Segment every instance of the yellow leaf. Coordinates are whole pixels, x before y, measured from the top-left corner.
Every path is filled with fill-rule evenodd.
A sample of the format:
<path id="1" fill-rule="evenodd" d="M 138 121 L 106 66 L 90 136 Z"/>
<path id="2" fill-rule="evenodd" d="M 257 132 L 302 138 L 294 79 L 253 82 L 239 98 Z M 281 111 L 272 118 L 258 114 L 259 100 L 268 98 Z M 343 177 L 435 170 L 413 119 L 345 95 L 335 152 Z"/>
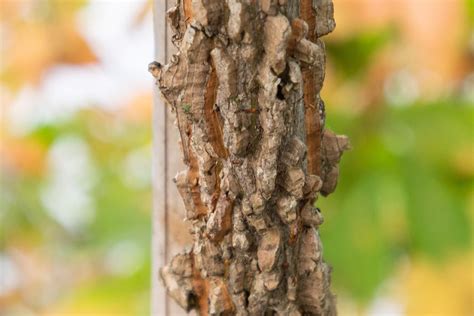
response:
<path id="1" fill-rule="evenodd" d="M 437 265 L 421 259 L 416 260 L 408 267 L 403 275 L 401 293 L 406 303 L 406 314 L 415 316 L 424 315 L 450 315 L 454 316 L 469 315 L 473 315 L 474 311 L 473 301 L 474 297 L 474 287 L 473 254 L 465 254 L 464 256 L 453 259 L 443 265 Z"/>

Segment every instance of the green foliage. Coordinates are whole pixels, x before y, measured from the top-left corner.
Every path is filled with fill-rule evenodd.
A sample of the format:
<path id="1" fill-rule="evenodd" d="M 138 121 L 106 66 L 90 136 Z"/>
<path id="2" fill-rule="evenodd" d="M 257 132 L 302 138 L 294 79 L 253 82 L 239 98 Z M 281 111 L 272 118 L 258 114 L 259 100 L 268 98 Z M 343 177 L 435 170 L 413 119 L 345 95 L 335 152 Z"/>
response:
<path id="1" fill-rule="evenodd" d="M 328 55 L 328 60 L 335 64 L 335 66 L 339 73 L 345 78 L 356 79 L 361 76 L 368 67 L 372 60 L 372 58 L 378 51 L 395 38 L 396 32 L 394 28 L 389 27 L 384 29 L 372 31 L 364 31 L 340 40 L 331 40 L 326 44 L 326 48 Z"/>
<path id="2" fill-rule="evenodd" d="M 96 268 L 87 280 L 70 280 L 75 289 L 64 290 L 59 302 L 67 306 L 66 310 L 82 310 L 86 313 L 103 308 L 107 311 L 114 310 L 118 300 L 124 307 L 123 312 L 127 315 L 144 315 L 148 313 L 150 264 L 150 238 L 151 183 L 145 179 L 141 185 L 131 185 L 125 180 L 131 171 L 126 169 L 127 161 L 138 149 L 143 156 L 151 156 L 151 125 L 138 122 L 115 119 L 103 112 L 90 110 L 79 112 L 69 120 L 39 127 L 26 136 L 24 140 L 46 145 L 48 157 L 59 140 L 69 136 L 76 137 L 86 144 L 95 181 L 89 193 L 95 210 L 94 220 L 77 230 L 70 230 L 48 212 L 42 200 L 42 194 L 51 180 L 51 171 L 47 163 L 42 173 L 38 175 L 20 172 L 1 178 L 2 194 L 8 198 L 2 201 L 2 237 L 6 237 L 9 244 L 2 240 L 2 247 L 17 243 L 29 245 L 33 248 L 39 247 L 51 255 L 51 260 L 60 264 L 68 265 L 71 272 L 95 261 Z M 146 174 L 151 174 L 151 161 L 146 161 L 140 166 Z M 60 158 L 67 162 L 75 157 L 64 156 Z M 121 247 L 123 251 L 112 251 Z"/>
<path id="3" fill-rule="evenodd" d="M 465 0 L 465 4 L 466 8 L 467 18 L 471 26 L 474 24 L 474 0 Z"/>
<path id="4" fill-rule="evenodd" d="M 341 162 L 341 179 L 335 194 L 318 202 L 326 219 L 321 232 L 325 247 L 325 257 L 333 266 L 335 284 L 363 302 L 368 302 L 382 282 L 390 276 L 398 262 L 406 256 L 420 256 L 427 257 L 440 264 L 451 255 L 458 253 L 471 247 L 470 233 L 472 229 L 468 213 L 469 191 L 472 186 L 473 174 L 465 171 L 457 159 L 460 154 L 467 164 L 472 164 L 472 152 L 474 117 L 474 109 L 457 100 L 453 99 L 433 104 L 418 104 L 404 108 L 379 107 L 370 115 L 349 118 L 333 114 L 328 117 L 328 123 L 335 130 L 351 136 L 353 150 L 346 153 Z M 471 157 L 461 155 L 471 147 Z"/>

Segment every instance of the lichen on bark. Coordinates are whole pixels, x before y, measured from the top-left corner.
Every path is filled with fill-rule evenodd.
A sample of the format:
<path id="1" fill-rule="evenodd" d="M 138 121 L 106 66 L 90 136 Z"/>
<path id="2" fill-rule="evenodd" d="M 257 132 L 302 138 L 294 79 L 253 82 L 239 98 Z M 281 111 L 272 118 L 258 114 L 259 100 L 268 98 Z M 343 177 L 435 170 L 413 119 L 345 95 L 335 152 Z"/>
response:
<path id="1" fill-rule="evenodd" d="M 176 5 L 167 12 L 173 33 L 172 40 L 179 50 L 167 65 L 151 68 L 163 97 L 175 114 L 186 168 L 174 178 L 184 203 L 186 219 L 192 222 L 191 232 L 194 242 L 191 248 L 175 256 L 168 266 L 162 268 L 160 274 L 170 296 L 187 311 L 195 309 L 202 315 L 336 315 L 335 297 L 330 291 L 330 267 L 324 262 L 318 228 L 323 222 L 321 211 L 314 205 L 320 193 L 326 195 L 334 191 L 339 171 L 338 165 L 342 152 L 350 147 L 346 136 L 338 136 L 324 128 L 325 108 L 319 93 L 323 85 L 325 66 L 324 44 L 320 38 L 335 29 L 332 0 L 178 0 Z"/>

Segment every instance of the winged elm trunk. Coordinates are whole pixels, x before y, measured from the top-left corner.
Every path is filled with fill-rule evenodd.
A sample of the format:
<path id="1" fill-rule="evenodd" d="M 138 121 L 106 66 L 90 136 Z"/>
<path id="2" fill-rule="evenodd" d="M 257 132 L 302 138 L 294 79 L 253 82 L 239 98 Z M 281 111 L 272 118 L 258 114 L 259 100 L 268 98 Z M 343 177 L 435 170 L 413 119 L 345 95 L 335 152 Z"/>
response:
<path id="1" fill-rule="evenodd" d="M 319 193 L 326 195 L 334 191 L 338 174 L 338 163 L 342 153 L 349 146 L 346 136 L 338 136 L 324 128 L 324 104 L 319 95 L 324 79 L 325 51 L 321 37 L 334 29 L 332 0 L 180 0 L 167 14 L 174 33 L 173 41 L 179 50 L 168 65 L 150 64 L 165 102 L 173 109 L 181 139 L 183 158 L 187 168 L 176 175 L 175 181 L 184 202 L 187 220 L 192 222 L 193 245 L 191 249 L 175 256 L 168 266 L 162 268 L 161 275 L 170 296 L 186 310 L 195 309 L 202 315 L 336 315 L 335 299 L 330 290 L 330 268 L 323 260 L 318 228 L 323 221 L 322 214 L 314 205 Z"/>

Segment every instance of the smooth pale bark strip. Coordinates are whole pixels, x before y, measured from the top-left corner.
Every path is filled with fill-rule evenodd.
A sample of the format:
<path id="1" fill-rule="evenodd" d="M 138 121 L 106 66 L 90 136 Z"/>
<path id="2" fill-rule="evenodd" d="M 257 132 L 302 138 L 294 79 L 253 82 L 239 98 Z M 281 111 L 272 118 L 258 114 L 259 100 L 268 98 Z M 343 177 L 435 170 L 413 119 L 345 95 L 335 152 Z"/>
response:
<path id="1" fill-rule="evenodd" d="M 188 232 L 188 224 L 183 222 L 184 212 L 183 204 L 173 180 L 178 171 L 184 169 L 179 143 L 179 135 L 176 131 L 175 118 L 169 108 L 165 106 L 156 88 L 154 92 L 153 131 L 153 214 L 152 219 L 153 225 L 152 248 L 151 312 L 152 316 L 177 315 L 188 315 L 180 306 L 166 295 L 166 291 L 158 275 L 159 268 L 163 266 L 177 253 L 181 250 L 183 246 L 191 242 L 191 238 Z M 155 60 L 163 63 L 168 62 L 170 57 L 176 50 L 171 41 L 172 33 L 166 20 L 166 12 L 170 6 L 169 0 L 155 0 L 153 11 L 154 17 L 155 49 Z"/>
<path id="2" fill-rule="evenodd" d="M 153 132 L 153 164 L 152 168 L 153 178 L 153 205 L 152 228 L 152 265 L 151 282 L 152 286 L 151 291 L 151 315 L 156 316 L 167 315 L 168 305 L 170 301 L 166 294 L 166 290 L 159 281 L 158 268 L 166 264 L 168 260 L 167 257 L 167 196 L 168 180 L 167 163 L 167 126 L 166 122 L 167 116 L 167 110 L 159 96 L 157 89 L 154 89 Z M 163 0 L 154 0 L 154 19 L 155 49 L 155 60 L 164 62 L 167 58 L 167 32 L 168 26 L 166 22 L 166 15 L 167 1 Z"/>
<path id="3" fill-rule="evenodd" d="M 168 214 L 167 231 L 167 243 L 168 255 L 167 260 L 168 262 L 186 246 L 192 244 L 192 239 L 189 233 L 190 223 L 183 220 L 185 216 L 185 210 L 184 205 L 174 181 L 175 175 L 185 167 L 182 157 L 181 148 L 179 143 L 180 139 L 179 133 L 176 126 L 176 118 L 168 106 L 163 105 L 167 111 L 166 130 L 167 128 L 167 149 L 166 153 L 167 165 L 167 176 L 166 180 L 167 192 L 167 210 Z M 174 300 L 168 298 L 168 314 L 165 316 L 173 316 L 196 315 L 192 312 L 187 314 Z M 166 62 L 168 62 L 177 49 L 172 43 L 173 32 L 169 28 L 168 22 L 167 25 L 168 29 L 167 34 L 167 57 Z M 167 10 L 174 6 L 175 0 L 167 0 Z M 156 281 L 162 286 L 161 280 Z M 155 267 L 156 271 L 161 267 Z"/>
<path id="4" fill-rule="evenodd" d="M 185 224 L 182 220 L 184 208 L 173 180 L 174 175 L 183 168 L 180 150 L 178 142 L 179 137 L 175 132 L 174 118 L 169 109 L 163 103 L 158 91 L 154 88 L 153 135 L 154 139 L 153 146 L 153 191 L 154 195 L 153 208 L 152 269 L 151 314 L 155 316 L 170 315 L 186 315 L 182 308 L 168 297 L 165 289 L 158 275 L 159 268 L 169 261 L 185 244 L 189 244 L 190 238 Z M 175 50 L 171 43 L 171 33 L 166 22 L 166 12 L 169 7 L 168 1 L 162 0 L 156 0 L 154 4 L 155 53 L 156 60 L 165 63 Z"/>

